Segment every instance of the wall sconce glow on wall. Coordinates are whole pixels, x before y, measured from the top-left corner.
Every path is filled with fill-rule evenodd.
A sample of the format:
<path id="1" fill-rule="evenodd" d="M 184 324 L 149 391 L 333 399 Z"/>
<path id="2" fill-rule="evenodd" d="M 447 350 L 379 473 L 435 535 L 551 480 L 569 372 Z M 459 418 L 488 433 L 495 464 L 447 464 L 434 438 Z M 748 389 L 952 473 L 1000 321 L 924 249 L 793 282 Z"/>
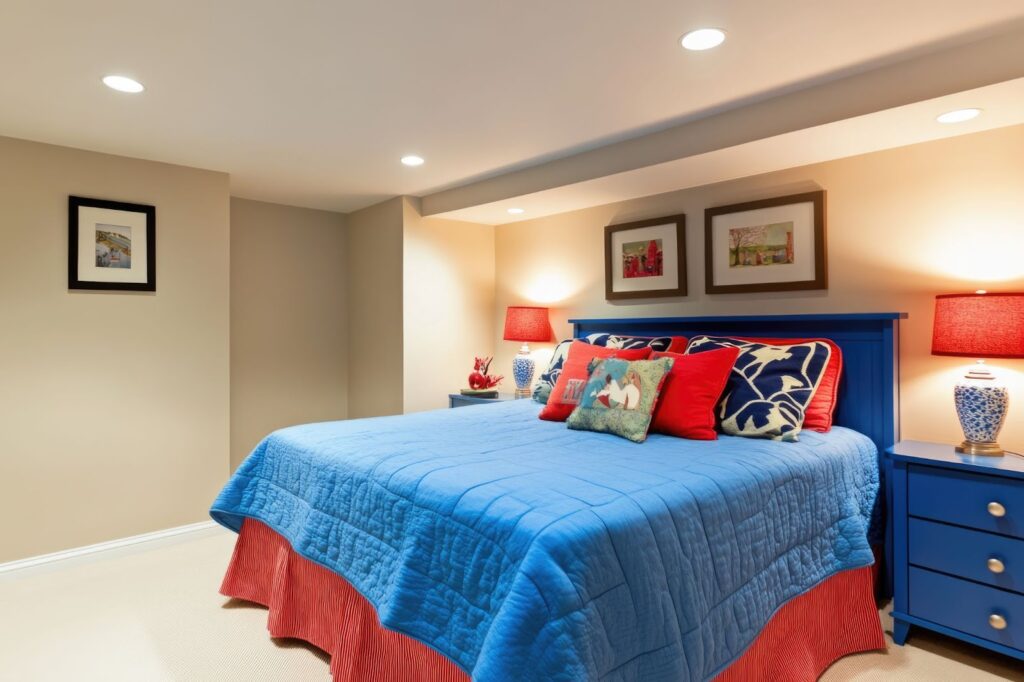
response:
<path id="1" fill-rule="evenodd" d="M 545 304 L 552 304 L 566 300 L 576 292 L 565 275 L 555 272 L 551 272 L 531 278 L 521 292 L 529 301 Z"/>
<path id="2" fill-rule="evenodd" d="M 1017 216 L 1011 216 L 1012 209 L 992 201 L 981 217 L 969 214 L 975 210 L 975 200 L 962 200 L 951 209 L 949 218 L 934 232 L 934 238 L 923 243 L 912 259 L 930 274 L 975 283 L 1010 282 L 1024 278 L 1024 263 L 1020 256 L 1024 249 L 1024 226 Z M 973 223 L 969 229 L 963 229 L 964 222 Z"/>
<path id="3" fill-rule="evenodd" d="M 973 294 L 937 295 L 933 331 L 932 354 L 978 358 L 978 363 L 954 388 L 955 407 L 966 439 L 956 448 L 957 452 L 972 455 L 1004 455 L 997 441 L 999 433 L 1005 421 L 1008 404 L 1008 390 L 986 367 L 982 358 L 1024 358 L 1024 293 L 992 293 L 980 291 Z"/>

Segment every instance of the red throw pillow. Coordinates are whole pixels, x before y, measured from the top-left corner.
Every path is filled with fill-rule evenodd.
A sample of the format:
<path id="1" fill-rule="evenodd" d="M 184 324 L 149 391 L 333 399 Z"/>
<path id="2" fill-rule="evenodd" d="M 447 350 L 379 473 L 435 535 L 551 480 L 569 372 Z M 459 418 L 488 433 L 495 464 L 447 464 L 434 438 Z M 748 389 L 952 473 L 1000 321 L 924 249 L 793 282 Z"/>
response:
<path id="1" fill-rule="evenodd" d="M 838 345 L 828 339 L 814 338 L 800 339 L 757 337 L 734 337 L 739 340 L 785 346 L 813 342 L 820 342 L 829 345 L 831 352 L 830 358 L 817 389 L 807 407 L 802 428 L 824 433 L 830 432 L 833 423 L 833 419 L 838 400 L 838 391 L 843 365 L 842 352 Z"/>
<path id="2" fill-rule="evenodd" d="M 652 349 L 648 347 L 633 349 L 619 349 L 597 346 L 581 341 L 574 341 L 571 345 L 564 365 L 547 403 L 539 415 L 541 419 L 552 421 L 565 421 L 580 402 L 581 394 L 589 376 L 589 363 L 596 358 L 618 358 L 626 360 L 645 360 L 651 355 Z"/>
<path id="3" fill-rule="evenodd" d="M 662 352 L 654 353 L 652 358 L 669 357 L 675 360 L 664 384 L 653 418 L 651 431 L 694 440 L 717 440 L 715 409 L 725 388 L 739 353 L 738 348 L 724 348 L 690 355 Z"/>
<path id="4" fill-rule="evenodd" d="M 672 336 L 670 345 L 666 352 L 680 354 L 684 353 L 688 345 L 689 339 L 686 337 L 676 336 Z"/>

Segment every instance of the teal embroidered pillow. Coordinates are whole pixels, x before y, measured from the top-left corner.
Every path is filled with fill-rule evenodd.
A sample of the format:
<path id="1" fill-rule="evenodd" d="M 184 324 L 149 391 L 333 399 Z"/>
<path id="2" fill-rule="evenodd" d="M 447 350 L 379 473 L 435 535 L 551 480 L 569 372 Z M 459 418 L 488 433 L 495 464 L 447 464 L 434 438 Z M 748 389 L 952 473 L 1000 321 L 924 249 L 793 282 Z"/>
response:
<path id="1" fill-rule="evenodd" d="M 614 434 L 636 442 L 643 442 L 646 438 L 654 410 L 665 379 L 674 361 L 671 357 L 654 360 L 631 361 L 611 358 L 599 361 L 593 368 L 584 387 L 580 403 L 568 418 L 567 425 L 571 429 L 593 431 Z"/>

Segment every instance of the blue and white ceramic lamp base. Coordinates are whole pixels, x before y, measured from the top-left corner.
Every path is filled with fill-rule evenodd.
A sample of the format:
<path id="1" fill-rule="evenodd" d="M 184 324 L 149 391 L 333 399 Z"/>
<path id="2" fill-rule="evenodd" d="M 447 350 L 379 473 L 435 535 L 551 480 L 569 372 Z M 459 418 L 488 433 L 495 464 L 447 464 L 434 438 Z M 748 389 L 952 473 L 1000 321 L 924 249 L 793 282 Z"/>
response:
<path id="1" fill-rule="evenodd" d="M 1005 385 L 1000 384 L 987 369 L 982 366 L 973 370 L 957 384 L 954 390 L 954 397 L 956 409 L 965 437 L 964 442 L 955 449 L 962 454 L 998 456 L 1005 454 L 998 442 L 998 435 L 1005 421 L 1008 407 L 1008 391 Z"/>
<path id="2" fill-rule="evenodd" d="M 516 386 L 516 390 L 515 394 L 516 398 L 526 398 L 530 397 L 532 384 L 535 368 L 535 361 L 530 357 L 528 347 L 525 343 L 513 360 L 512 365 L 512 370 L 513 376 Z"/>

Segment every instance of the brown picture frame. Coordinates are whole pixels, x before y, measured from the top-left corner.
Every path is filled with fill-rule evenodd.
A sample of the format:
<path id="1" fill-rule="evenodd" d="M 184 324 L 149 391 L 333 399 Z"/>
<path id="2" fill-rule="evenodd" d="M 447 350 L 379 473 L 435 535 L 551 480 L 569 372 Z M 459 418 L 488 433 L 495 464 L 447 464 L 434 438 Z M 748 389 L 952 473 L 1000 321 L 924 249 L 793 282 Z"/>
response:
<path id="1" fill-rule="evenodd" d="M 662 217 L 609 225 L 605 227 L 605 296 L 607 301 L 650 298 L 681 297 L 687 296 L 686 240 L 686 224 L 685 213 Z M 676 287 L 668 288 L 632 291 L 613 291 L 613 264 L 616 260 L 613 250 L 613 235 L 620 232 L 670 224 L 675 224 L 676 248 L 673 254 L 677 261 L 678 282 Z"/>
<path id="2" fill-rule="evenodd" d="M 778 292 L 828 289 L 827 258 L 826 200 L 826 190 L 808 192 L 705 209 L 705 294 Z M 714 260 L 714 217 L 760 209 L 799 204 L 813 203 L 814 269 L 814 278 L 807 280 L 724 285 L 715 283 Z"/>

